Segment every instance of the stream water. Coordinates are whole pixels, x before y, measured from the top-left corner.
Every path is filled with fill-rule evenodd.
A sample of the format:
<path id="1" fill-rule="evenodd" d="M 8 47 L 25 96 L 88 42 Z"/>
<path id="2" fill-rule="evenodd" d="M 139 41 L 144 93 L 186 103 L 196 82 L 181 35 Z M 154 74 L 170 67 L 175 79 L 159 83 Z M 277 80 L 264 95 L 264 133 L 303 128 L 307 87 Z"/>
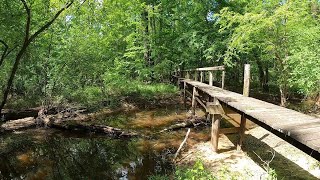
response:
<path id="1" fill-rule="evenodd" d="M 165 127 L 178 121 L 186 118 L 186 112 L 178 107 L 168 107 L 155 110 L 137 110 L 109 115 L 103 113 L 96 118 L 98 119 L 87 123 L 98 124 L 106 124 L 122 128 L 131 129 L 141 133 L 146 134 L 148 138 L 115 139 L 99 135 L 83 133 L 74 133 L 63 131 L 48 129 L 32 129 L 24 131 L 7 134 L 0 137 L 0 179 L 108 179 L 147 179 L 151 175 L 169 175 L 173 173 L 174 167 L 170 159 L 183 139 L 186 130 L 157 134 L 156 132 Z M 203 134 L 199 134 L 194 141 L 208 138 L 202 130 Z"/>

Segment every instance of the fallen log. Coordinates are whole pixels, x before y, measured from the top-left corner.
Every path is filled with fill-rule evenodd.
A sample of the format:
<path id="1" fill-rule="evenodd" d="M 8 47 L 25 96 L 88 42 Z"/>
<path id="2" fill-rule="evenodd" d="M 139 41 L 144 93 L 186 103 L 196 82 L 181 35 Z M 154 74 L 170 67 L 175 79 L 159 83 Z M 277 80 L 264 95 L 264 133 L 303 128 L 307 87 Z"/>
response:
<path id="1" fill-rule="evenodd" d="M 26 118 L 15 120 L 8 121 L 0 126 L 0 131 L 4 132 L 5 131 L 12 131 L 24 129 L 34 127 L 36 127 L 37 123 L 35 118 L 33 117 L 28 117 Z"/>
<path id="2" fill-rule="evenodd" d="M 53 128 L 64 130 L 75 131 L 86 132 L 93 133 L 104 134 L 113 137 L 131 137 L 138 136 L 138 134 L 134 132 L 127 132 L 120 129 L 108 126 L 102 125 L 90 125 L 76 124 L 58 123 L 52 122 L 54 123 L 48 124 L 48 127 Z"/>
<path id="3" fill-rule="evenodd" d="M 207 125 L 208 123 L 209 122 L 205 119 L 199 118 L 194 118 L 192 119 L 188 119 L 181 123 L 176 124 L 172 125 L 167 128 L 164 129 L 160 131 L 160 133 L 172 130 L 176 130 L 184 128 L 200 126 L 201 125 Z"/>
<path id="4" fill-rule="evenodd" d="M 38 110 L 39 112 L 40 108 L 32 108 L 34 109 L 19 110 L 5 109 L 1 111 L 1 117 L 0 121 L 4 121 L 3 122 L 10 120 L 23 119 L 23 118 L 34 117 L 34 118 L 38 116 Z"/>

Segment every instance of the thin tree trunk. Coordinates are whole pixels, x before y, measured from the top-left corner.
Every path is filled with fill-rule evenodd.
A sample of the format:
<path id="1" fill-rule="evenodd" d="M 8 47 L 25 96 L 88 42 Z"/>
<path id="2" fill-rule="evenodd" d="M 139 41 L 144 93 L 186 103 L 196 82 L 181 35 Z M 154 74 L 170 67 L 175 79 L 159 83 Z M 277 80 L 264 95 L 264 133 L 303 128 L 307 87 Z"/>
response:
<path id="1" fill-rule="evenodd" d="M 8 48 L 9 48 L 7 44 L 2 40 L 0 38 L 0 44 L 1 42 L 4 46 L 4 49 L 0 59 L 0 66 L 1 66 L 7 54 Z"/>
<path id="2" fill-rule="evenodd" d="M 70 1 L 71 2 L 66 3 L 65 7 L 64 7 L 57 12 L 51 20 L 46 23 L 40 28 L 32 35 L 30 36 L 31 15 L 31 11 L 27 4 L 25 0 L 21 0 L 26 11 L 27 15 L 25 34 L 23 45 L 17 55 L 15 59 L 14 65 L 13 65 L 10 76 L 7 82 L 6 89 L 4 90 L 3 97 L 2 101 L 0 105 L 0 115 L 3 108 L 7 101 L 8 96 L 10 91 L 11 90 L 14 78 L 21 60 L 28 47 L 33 40 L 40 34 L 53 24 L 53 23 L 59 16 L 62 12 L 71 6 L 74 2 L 74 0 Z"/>
<path id="3" fill-rule="evenodd" d="M 265 77 L 264 81 L 263 88 L 264 91 L 268 91 L 269 89 L 269 69 L 267 65 L 265 68 L 265 74 L 264 72 Z"/>

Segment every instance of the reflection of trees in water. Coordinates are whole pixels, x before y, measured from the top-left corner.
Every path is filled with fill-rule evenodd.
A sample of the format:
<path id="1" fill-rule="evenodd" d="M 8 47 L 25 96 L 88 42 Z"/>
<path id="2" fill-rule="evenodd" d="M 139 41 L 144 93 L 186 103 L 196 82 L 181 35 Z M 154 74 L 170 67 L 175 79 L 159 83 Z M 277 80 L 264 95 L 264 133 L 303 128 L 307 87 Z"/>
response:
<path id="1" fill-rule="evenodd" d="M 105 138 L 93 138 L 89 139 L 81 138 L 63 138 L 56 136 L 48 136 L 45 141 L 41 143 L 36 143 L 30 138 L 25 138 L 21 135 L 12 141 L 10 137 L 6 138 L 5 140 L 7 144 L 5 148 L 0 150 L 0 179 L 11 179 L 15 178 L 22 179 L 26 178 L 27 176 L 48 175 L 46 178 L 53 179 L 84 179 L 111 178 L 115 176 L 115 170 L 121 166 L 120 162 L 127 160 L 135 160 L 137 156 L 135 147 L 130 141 L 109 139 Z M 32 162 L 23 167 L 16 156 L 29 151 L 33 152 L 25 156 L 31 156 Z M 42 174 L 38 172 L 42 170 Z"/>
<path id="2" fill-rule="evenodd" d="M 53 162 L 52 167 L 52 175 L 51 173 L 53 179 L 69 178 L 76 179 L 85 179 L 89 178 L 91 179 L 106 178 L 110 178 L 115 176 L 115 170 L 120 166 L 119 162 L 129 159 L 136 159 L 135 150 L 130 144 L 130 142 L 125 142 L 122 140 L 88 139 L 77 139 L 73 138 L 65 139 L 54 137 L 47 141 L 47 145 L 51 146 L 48 148 L 44 148 L 48 151 L 44 154 L 48 154 L 48 158 Z"/>
<path id="3" fill-rule="evenodd" d="M 21 153 L 21 152 L 25 152 L 30 148 L 34 148 L 35 144 L 30 137 L 16 134 L 12 134 L 9 136 L 4 136 L 0 137 L 0 143 L 5 145 L 1 147 L 0 152 L 0 179 L 26 179 L 26 174 L 22 172 L 25 171 L 31 171 L 35 168 L 31 166 L 27 167 L 21 167 L 20 163 L 17 157 L 17 155 Z"/>
<path id="4" fill-rule="evenodd" d="M 42 138 L 36 141 L 31 135 L 10 135 L 2 140 L 7 142 L 3 149 L 0 149 L 0 179 L 24 179 L 28 178 L 35 179 L 102 179 L 117 179 L 120 177 L 134 177 L 138 179 L 144 179 L 149 175 L 155 173 L 159 174 L 170 173 L 172 169 L 172 165 L 167 160 L 167 154 L 165 150 L 159 153 L 152 149 L 152 147 L 145 147 L 143 152 L 139 151 L 135 140 L 113 139 L 103 137 L 87 138 L 82 137 L 80 138 L 74 136 L 70 137 L 56 135 L 49 135 L 41 134 Z"/>

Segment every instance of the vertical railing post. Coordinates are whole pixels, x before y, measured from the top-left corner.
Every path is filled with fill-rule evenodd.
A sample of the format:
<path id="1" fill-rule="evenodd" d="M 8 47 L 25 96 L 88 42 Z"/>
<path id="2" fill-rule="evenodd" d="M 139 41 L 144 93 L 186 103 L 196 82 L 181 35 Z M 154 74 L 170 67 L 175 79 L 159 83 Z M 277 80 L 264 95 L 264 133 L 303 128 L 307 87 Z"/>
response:
<path id="1" fill-rule="evenodd" d="M 190 79 L 190 74 L 188 70 L 186 73 L 186 79 Z"/>
<path id="2" fill-rule="evenodd" d="M 197 81 L 198 81 L 198 72 L 199 71 L 195 70 L 194 75 L 194 80 Z"/>
<path id="3" fill-rule="evenodd" d="M 211 71 L 209 71 L 209 85 L 212 86 L 213 86 L 213 72 Z"/>
<path id="4" fill-rule="evenodd" d="M 225 70 L 222 71 L 221 84 L 221 88 L 224 89 L 225 85 Z"/>
<path id="5" fill-rule="evenodd" d="M 245 64 L 244 71 L 243 87 L 243 95 L 248 97 L 249 95 L 250 79 L 250 64 Z"/>
<path id="6" fill-rule="evenodd" d="M 249 96 L 250 78 L 250 64 L 245 64 L 244 71 L 244 78 L 243 83 L 244 81 L 243 88 L 243 95 L 247 97 Z M 239 133 L 239 139 L 237 147 L 237 149 L 239 152 L 242 148 L 242 143 L 244 139 L 246 124 L 246 120 L 244 112 L 243 114 L 241 114 L 240 130 Z"/>
<path id="7" fill-rule="evenodd" d="M 202 71 L 200 71 L 200 82 L 203 82 L 204 80 L 204 72 Z"/>

